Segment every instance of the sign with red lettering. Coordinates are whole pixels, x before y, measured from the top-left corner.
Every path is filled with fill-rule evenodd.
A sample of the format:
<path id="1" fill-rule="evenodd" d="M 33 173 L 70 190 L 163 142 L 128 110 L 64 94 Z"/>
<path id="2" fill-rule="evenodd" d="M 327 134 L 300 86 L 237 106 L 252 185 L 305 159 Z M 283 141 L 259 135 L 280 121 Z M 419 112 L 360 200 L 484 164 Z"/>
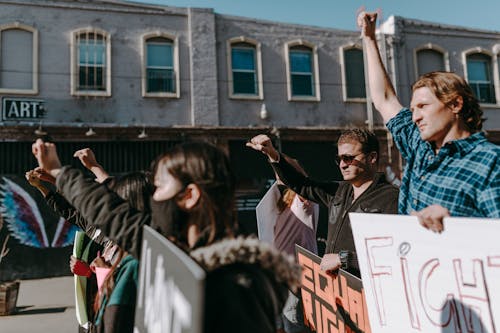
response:
<path id="1" fill-rule="evenodd" d="M 444 232 L 434 233 L 422 227 L 415 216 L 350 213 L 350 219 L 363 281 L 372 332 L 423 332 L 427 333 L 456 332 L 484 332 L 493 333 L 500 329 L 500 247 L 498 239 L 500 232 L 500 219 L 458 218 L 448 218 L 444 220 Z"/>
<path id="2" fill-rule="evenodd" d="M 371 332 L 368 317 L 361 280 L 347 272 L 340 270 L 338 275 L 333 276 L 320 269 L 321 258 L 296 244 L 296 250 L 298 262 L 302 266 L 301 293 L 304 311 L 305 323 L 314 331 L 321 333 L 337 333 L 352 332 L 367 333 Z"/>

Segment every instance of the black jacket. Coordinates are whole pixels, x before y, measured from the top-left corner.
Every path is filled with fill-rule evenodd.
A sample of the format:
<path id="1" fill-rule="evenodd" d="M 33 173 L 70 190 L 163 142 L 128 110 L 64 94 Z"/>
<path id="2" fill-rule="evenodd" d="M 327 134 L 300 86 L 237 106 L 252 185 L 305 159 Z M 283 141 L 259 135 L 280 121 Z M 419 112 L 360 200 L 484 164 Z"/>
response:
<path id="1" fill-rule="evenodd" d="M 205 321 L 204 325 L 206 333 L 225 332 L 243 332 L 276 333 L 275 319 L 282 310 L 290 289 L 295 290 L 300 283 L 300 270 L 293 260 L 255 239 L 238 238 L 236 239 L 224 239 L 211 245 L 199 248 L 189 253 L 207 272 L 205 303 Z M 152 216 L 130 208 L 128 204 L 104 186 L 84 177 L 83 172 L 65 166 L 57 178 L 56 185 L 61 194 L 78 210 L 85 220 L 89 221 L 107 237 L 138 258 L 142 240 L 142 226 L 150 222 Z"/>
<path id="2" fill-rule="evenodd" d="M 341 250 L 349 250 L 348 272 L 360 277 L 359 267 L 355 250 L 355 246 L 348 214 L 349 212 L 372 213 L 397 214 L 398 196 L 399 190 L 388 182 L 383 173 L 377 173 L 372 184 L 353 202 L 353 189 L 351 184 L 345 181 L 337 182 L 319 182 L 304 176 L 288 163 L 285 158 L 281 157 L 279 163 L 270 163 L 283 182 L 302 197 L 324 205 L 328 208 L 328 235 L 325 253 L 337 253 Z"/>

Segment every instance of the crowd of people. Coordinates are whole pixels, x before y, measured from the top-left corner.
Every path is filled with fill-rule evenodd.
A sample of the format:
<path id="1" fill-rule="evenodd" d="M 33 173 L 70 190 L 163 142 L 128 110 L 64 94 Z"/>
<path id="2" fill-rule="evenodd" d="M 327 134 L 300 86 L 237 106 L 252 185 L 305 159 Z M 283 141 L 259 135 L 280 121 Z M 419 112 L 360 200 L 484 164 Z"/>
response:
<path id="1" fill-rule="evenodd" d="M 500 218 L 500 147 L 488 141 L 482 131 L 482 112 L 472 91 L 464 79 L 451 72 L 434 72 L 423 75 L 413 86 L 410 108 L 402 107 L 382 62 L 375 35 L 377 14 L 364 12 L 357 15 L 366 58 L 370 94 L 405 161 L 405 167 L 400 189 L 390 184 L 378 170 L 379 146 L 376 136 L 368 130 L 356 128 L 344 131 L 339 138 L 337 162 L 344 180 L 339 182 L 325 182 L 309 177 L 296 161 L 276 149 L 268 135 L 260 134 L 250 139 L 246 146 L 266 155 L 278 182 L 277 213 L 269 217 L 273 226 L 270 245 L 253 237 L 239 236 L 234 206 L 235 184 L 229 160 L 222 150 L 208 143 L 190 142 L 177 145 L 158 158 L 151 172 L 135 172 L 119 177 L 110 177 L 87 148 L 74 154 L 97 177 L 91 180 L 78 168 L 60 165 L 55 144 L 38 139 L 31 149 L 38 162 L 38 167 L 26 173 L 27 180 L 40 190 L 50 206 L 69 221 L 81 227 L 84 233 L 77 237 L 74 254 L 70 260 L 72 271 L 82 278 L 87 287 L 77 311 L 80 330 L 90 332 L 132 332 L 143 225 L 151 226 L 186 252 L 207 272 L 203 327 L 205 332 L 306 332 L 300 305 L 300 269 L 291 256 L 296 243 L 316 253 L 317 204 L 328 208 L 328 235 L 325 253 L 321 261 L 321 269 L 331 273 L 340 268 L 361 277 L 348 212 L 416 215 L 422 226 L 436 232 L 444 232 L 443 219 L 448 216 Z M 50 191 L 43 182 L 53 183 L 57 191 Z"/>

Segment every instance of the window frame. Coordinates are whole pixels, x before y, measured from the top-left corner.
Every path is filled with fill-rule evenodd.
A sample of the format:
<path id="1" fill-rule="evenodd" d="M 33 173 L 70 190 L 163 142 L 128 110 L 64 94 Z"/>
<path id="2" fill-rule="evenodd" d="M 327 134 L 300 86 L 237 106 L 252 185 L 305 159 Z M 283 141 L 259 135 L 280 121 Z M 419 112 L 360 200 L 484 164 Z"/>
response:
<path id="1" fill-rule="evenodd" d="M 242 36 L 227 39 L 226 46 L 227 69 L 228 75 L 228 93 L 230 99 L 251 100 L 263 100 L 264 98 L 263 88 L 262 69 L 262 60 L 261 43 L 256 40 Z M 234 84 L 232 62 L 232 50 L 234 44 L 239 44 L 242 43 L 247 44 L 253 46 L 255 53 L 255 74 L 256 86 L 258 90 L 256 94 L 250 94 L 234 93 Z"/>
<path id="2" fill-rule="evenodd" d="M 366 95 L 366 75 L 365 62 L 363 59 L 363 70 L 365 78 L 365 97 L 349 97 L 347 93 L 348 82 L 347 81 L 346 73 L 347 67 L 346 69 L 345 51 L 355 49 L 361 51 L 364 58 L 363 48 L 361 45 L 355 44 L 343 46 L 339 48 L 340 54 L 341 76 L 342 82 L 342 86 L 343 102 L 353 102 L 366 103 L 367 99 Z"/>
<path id="3" fill-rule="evenodd" d="M 317 46 L 309 42 L 308 42 L 301 39 L 297 40 L 291 41 L 285 44 L 285 57 L 286 71 L 287 93 L 288 101 L 295 101 L 318 102 L 321 100 L 320 87 L 319 69 L 318 54 L 318 50 Z M 290 49 L 293 49 L 295 47 L 304 47 L 310 49 L 312 57 L 313 63 L 313 71 L 312 69 L 313 79 L 314 95 L 308 96 L 303 95 L 297 96 L 292 95 L 292 88 L 290 54 Z"/>
<path id="4" fill-rule="evenodd" d="M 97 28 L 89 27 L 72 31 L 72 35 L 70 47 L 71 51 L 71 96 L 98 96 L 107 97 L 111 96 L 111 89 L 112 85 L 111 78 L 111 37 L 109 33 L 104 30 Z M 103 70 L 103 76 L 105 79 L 105 88 L 103 91 L 95 90 L 78 90 L 79 82 L 79 68 L 78 55 L 79 53 L 77 41 L 79 35 L 86 34 L 90 34 L 90 33 L 102 36 L 105 41 L 105 45 L 106 49 L 105 53 L 106 59 L 105 64 L 106 68 L 105 73 Z"/>
<path id="5" fill-rule="evenodd" d="M 470 49 L 466 50 L 462 53 L 462 57 L 464 72 L 464 77 L 467 82 L 473 91 L 475 92 L 474 88 L 471 86 L 468 75 L 468 57 L 472 55 L 478 54 L 483 55 L 489 58 L 490 83 L 493 87 L 493 96 L 495 99 L 495 103 L 485 102 L 480 102 L 478 97 L 476 96 L 481 106 L 495 106 L 499 105 L 499 97 L 497 92 L 498 88 L 497 87 L 498 85 L 495 79 L 495 74 L 494 70 L 495 66 L 494 60 L 495 58 L 493 54 L 487 50 L 480 47 Z"/>
<path id="6" fill-rule="evenodd" d="M 0 93 L 5 94 L 33 95 L 37 95 L 39 92 L 39 83 L 38 85 L 39 77 L 39 34 L 37 29 L 31 26 L 25 25 L 18 22 L 0 25 L 0 48 L 1 46 L 1 40 L 3 32 L 9 30 L 21 30 L 29 32 L 32 34 L 32 89 L 22 89 L 4 88 L 0 88 Z"/>
<path id="7" fill-rule="evenodd" d="M 142 42 L 141 53 L 142 60 L 141 79 L 141 89 L 142 97 L 149 98 L 147 97 L 160 98 L 180 98 L 180 77 L 179 54 L 179 40 L 178 36 L 162 31 L 155 31 L 142 35 L 141 42 Z M 153 38 L 163 38 L 168 40 L 172 43 L 173 49 L 173 69 L 175 77 L 174 83 L 175 87 L 175 92 L 147 92 L 147 41 Z"/>
<path id="8" fill-rule="evenodd" d="M 443 59 L 444 67 L 444 71 L 450 71 L 450 69 L 449 52 L 445 49 L 435 44 L 431 43 L 428 43 L 415 48 L 413 52 L 414 70 L 415 81 L 420 77 L 419 73 L 418 62 L 418 54 L 420 51 L 431 50 L 436 52 L 441 53 Z"/>

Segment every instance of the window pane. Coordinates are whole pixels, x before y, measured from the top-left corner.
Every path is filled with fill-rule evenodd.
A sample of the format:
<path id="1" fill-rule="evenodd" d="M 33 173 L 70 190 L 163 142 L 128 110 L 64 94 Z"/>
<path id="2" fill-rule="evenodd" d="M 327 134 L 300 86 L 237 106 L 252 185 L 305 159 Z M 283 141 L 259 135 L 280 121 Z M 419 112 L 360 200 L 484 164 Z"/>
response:
<path id="1" fill-rule="evenodd" d="M 0 87 L 11 89 L 33 89 L 33 35 L 31 32 L 19 29 L 10 29 L 2 31 L 1 35 L 0 74 Z"/>
<path id="2" fill-rule="evenodd" d="M 292 74 L 291 78 L 292 88 L 292 95 L 295 96 L 314 96 L 313 82 L 312 75 L 308 75 Z"/>
<path id="3" fill-rule="evenodd" d="M 91 32 L 87 33 L 78 34 L 77 44 L 78 66 L 78 90 L 87 91 L 106 91 L 106 79 L 105 75 L 106 71 L 106 37 L 102 35 Z"/>
<path id="4" fill-rule="evenodd" d="M 103 91 L 105 90 L 105 86 L 103 74 L 103 67 L 81 66 L 79 69 L 79 90 L 94 90 Z"/>
<path id="5" fill-rule="evenodd" d="M 231 51 L 232 53 L 232 69 L 235 70 L 239 69 L 240 70 L 251 70 L 251 71 L 255 70 L 255 60 L 254 62 L 255 54 L 254 49 L 246 48 L 235 48 L 233 47 Z"/>
<path id="6" fill-rule="evenodd" d="M 491 60 L 489 56 L 482 54 L 472 54 L 467 57 L 467 66 L 468 82 L 475 94 L 478 99 L 481 103 L 496 103 L 496 101 L 493 84 L 491 80 L 491 71 L 490 62 Z"/>
<path id="7" fill-rule="evenodd" d="M 291 72 L 312 73 L 312 65 L 311 58 L 312 60 L 311 52 L 303 51 L 296 51 L 290 50 L 290 60 Z"/>
<path id="8" fill-rule="evenodd" d="M 173 68 L 173 48 L 172 44 L 162 43 L 148 43 L 147 48 L 147 67 L 166 67 Z"/>
<path id="9" fill-rule="evenodd" d="M 175 93 L 175 72 L 171 69 L 147 69 L 147 92 L 160 92 Z"/>
<path id="10" fill-rule="evenodd" d="M 445 69 L 444 58 L 442 53 L 438 51 L 430 49 L 427 49 L 418 51 L 417 56 L 418 75 L 420 76 L 426 73 L 437 71 L 444 71 Z"/>
<path id="11" fill-rule="evenodd" d="M 365 98 L 366 96 L 364 69 L 363 54 L 361 50 L 356 49 L 344 50 L 345 71 L 347 94 L 347 98 Z"/>
<path id="12" fill-rule="evenodd" d="M 487 65 L 488 64 L 483 61 L 479 61 L 471 60 L 467 62 L 468 73 L 468 77 L 470 81 L 489 81 L 489 78 Z"/>
<path id="13" fill-rule="evenodd" d="M 238 94 L 256 94 L 257 92 L 255 76 L 254 72 L 233 72 L 233 93 Z"/>
<path id="14" fill-rule="evenodd" d="M 105 65 L 105 46 L 103 40 L 88 40 L 82 39 L 84 40 L 80 40 L 79 47 L 79 65 Z"/>

